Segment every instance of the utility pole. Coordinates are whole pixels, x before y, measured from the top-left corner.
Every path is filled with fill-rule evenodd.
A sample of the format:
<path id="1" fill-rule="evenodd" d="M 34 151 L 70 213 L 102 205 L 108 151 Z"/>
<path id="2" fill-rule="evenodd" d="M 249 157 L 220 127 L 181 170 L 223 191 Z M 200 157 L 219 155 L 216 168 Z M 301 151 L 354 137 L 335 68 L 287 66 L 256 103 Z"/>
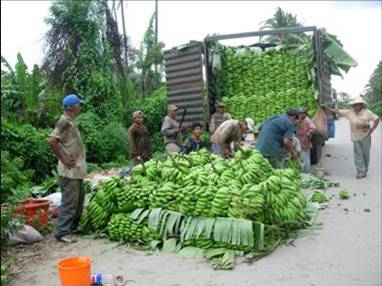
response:
<path id="1" fill-rule="evenodd" d="M 124 50 L 125 64 L 125 68 L 127 72 L 128 62 L 128 56 L 127 52 L 128 52 L 127 40 L 127 36 L 125 24 L 124 9 L 123 4 L 124 4 L 122 0 L 120 0 L 121 13 L 122 19 L 123 33 L 124 37 L 123 38 Z"/>
<path id="2" fill-rule="evenodd" d="M 158 0 L 155 0 L 155 43 L 157 46 L 158 42 Z"/>

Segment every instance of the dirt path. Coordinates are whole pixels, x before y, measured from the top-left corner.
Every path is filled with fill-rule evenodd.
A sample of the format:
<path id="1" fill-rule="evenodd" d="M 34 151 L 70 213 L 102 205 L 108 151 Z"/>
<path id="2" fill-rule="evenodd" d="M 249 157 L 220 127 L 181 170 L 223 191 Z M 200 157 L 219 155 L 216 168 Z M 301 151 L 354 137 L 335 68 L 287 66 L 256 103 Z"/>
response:
<path id="1" fill-rule="evenodd" d="M 349 190 L 352 196 L 349 200 L 343 201 L 338 199 L 338 189 L 329 190 L 328 194 L 336 194 L 336 198 L 331 200 L 328 208 L 320 212 L 318 222 L 323 222 L 322 229 L 314 231 L 309 235 L 296 240 L 295 246 L 281 246 L 271 255 L 251 265 L 243 264 L 238 260 L 233 271 L 214 271 L 207 261 L 196 259 L 183 259 L 171 254 L 146 255 L 142 252 L 129 249 L 111 248 L 104 240 L 82 240 L 76 244 L 57 246 L 57 242 L 52 242 L 52 251 L 33 265 L 29 265 L 10 285 L 15 286 L 54 286 L 59 285 L 55 260 L 74 255 L 83 255 L 92 257 L 92 271 L 97 272 L 123 274 L 129 281 L 127 285 L 170 286 L 201 285 L 205 286 L 242 285 L 257 285 L 332 286 L 381 286 L 381 142 L 381 127 L 373 134 L 372 157 L 369 176 L 365 179 L 356 181 L 353 164 L 352 147 L 349 138 L 349 128 L 346 121 L 341 120 L 336 123 L 336 138 L 331 140 L 324 149 L 324 154 L 331 154 L 330 158 L 325 156 L 321 164 L 331 173 L 329 179 L 339 182 Z M 367 213 L 362 210 L 368 208 L 372 211 Z M 350 209 L 349 213 L 344 211 L 345 207 Z"/>

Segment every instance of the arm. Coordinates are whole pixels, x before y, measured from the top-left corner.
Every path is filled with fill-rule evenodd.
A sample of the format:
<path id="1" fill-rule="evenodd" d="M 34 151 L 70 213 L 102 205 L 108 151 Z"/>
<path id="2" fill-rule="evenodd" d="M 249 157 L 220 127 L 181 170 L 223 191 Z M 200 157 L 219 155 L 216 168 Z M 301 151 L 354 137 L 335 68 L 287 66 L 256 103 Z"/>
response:
<path id="1" fill-rule="evenodd" d="M 215 130 L 215 116 L 213 115 L 211 116 L 210 125 L 210 129 L 209 127 L 210 134 L 213 134 Z"/>
<path id="2" fill-rule="evenodd" d="M 333 113 L 340 113 L 340 110 L 338 109 L 328 107 L 324 106 L 323 107 L 324 109 L 329 111 Z"/>
<path id="3" fill-rule="evenodd" d="M 75 166 L 75 160 L 72 158 L 63 156 L 59 150 L 58 143 L 59 143 L 59 139 L 55 137 L 49 137 L 48 139 L 48 143 L 52 151 L 55 155 L 57 159 L 70 169 L 70 168 Z"/>
<path id="4" fill-rule="evenodd" d="M 293 146 L 294 127 L 293 127 L 292 123 L 288 122 L 289 123 L 286 123 L 283 136 L 283 144 L 285 148 L 291 155 L 292 159 L 298 159 L 298 155 Z"/>
<path id="5" fill-rule="evenodd" d="M 171 128 L 171 122 L 169 120 L 165 119 L 162 126 L 161 130 L 161 134 L 165 136 L 173 136 L 177 134 L 180 130 L 179 128 Z"/>
<path id="6" fill-rule="evenodd" d="M 135 134 L 134 130 L 129 129 L 128 134 L 128 148 L 130 155 L 131 159 L 134 158 L 139 155 L 137 152 L 136 140 L 135 139 Z"/>
<path id="7" fill-rule="evenodd" d="M 287 151 L 291 154 L 292 158 L 292 159 L 296 160 L 298 157 L 297 152 L 294 150 L 292 140 L 291 140 L 287 138 L 283 138 L 283 144 Z"/>
<path id="8" fill-rule="evenodd" d="M 75 159 L 74 159 L 69 156 L 63 156 L 60 151 L 59 148 L 59 142 L 61 139 L 66 130 L 69 127 L 69 123 L 64 119 L 60 119 L 57 123 L 54 130 L 49 135 L 48 139 L 48 143 L 52 151 L 58 160 L 62 162 L 65 166 L 69 168 L 74 167 L 76 163 Z"/>
<path id="9" fill-rule="evenodd" d="M 376 129 L 379 124 L 380 120 L 378 117 L 375 121 L 374 119 L 373 126 L 369 129 L 368 134 L 368 135 L 372 135 L 370 134 Z"/>

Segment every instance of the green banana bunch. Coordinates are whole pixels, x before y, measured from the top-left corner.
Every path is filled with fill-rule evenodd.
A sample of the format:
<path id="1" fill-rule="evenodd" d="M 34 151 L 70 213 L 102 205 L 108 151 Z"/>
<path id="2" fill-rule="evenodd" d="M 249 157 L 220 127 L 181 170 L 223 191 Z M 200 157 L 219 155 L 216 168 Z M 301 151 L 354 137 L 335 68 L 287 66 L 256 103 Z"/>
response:
<path id="1" fill-rule="evenodd" d="M 316 202 L 321 203 L 328 201 L 329 201 L 329 199 L 324 193 L 317 191 L 315 191 L 312 196 L 311 199 L 312 202 Z"/>

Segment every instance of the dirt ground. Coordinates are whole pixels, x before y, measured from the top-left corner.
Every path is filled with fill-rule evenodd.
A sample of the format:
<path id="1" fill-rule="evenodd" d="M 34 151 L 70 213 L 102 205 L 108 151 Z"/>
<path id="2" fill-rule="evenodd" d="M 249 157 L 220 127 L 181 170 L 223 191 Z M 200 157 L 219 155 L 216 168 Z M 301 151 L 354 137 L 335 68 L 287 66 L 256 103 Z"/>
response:
<path id="1" fill-rule="evenodd" d="M 16 275 L 9 285 L 14 286 L 60 286 L 56 263 L 58 259 L 75 255 L 90 256 L 92 260 L 92 271 L 123 275 L 128 281 L 127 285 L 184 286 L 262 285 L 273 286 L 287 285 L 300 286 L 375 286 L 382 285 L 381 276 L 381 125 L 373 135 L 370 170 L 367 179 L 356 180 L 353 161 L 348 123 L 343 119 L 336 122 L 336 138 L 330 140 L 324 148 L 322 166 L 330 173 L 328 179 L 339 182 L 348 189 L 352 196 L 349 200 L 338 200 L 339 189 L 331 189 L 327 192 L 337 196 L 329 202 L 329 207 L 319 212 L 318 222 L 322 223 L 322 228 L 311 232 L 310 234 L 295 241 L 294 246 L 281 246 L 270 255 L 252 264 L 246 264 L 237 259 L 234 270 L 222 271 L 214 271 L 207 260 L 178 258 L 175 254 L 161 254 L 147 255 L 143 252 L 124 248 L 111 248 L 111 244 L 104 240 L 81 239 L 77 244 L 65 245 L 56 242 L 51 236 L 44 239 L 40 257 L 31 258 L 23 267 L 22 272 Z M 22 252 L 33 246 L 20 246 L 15 251 Z M 365 212 L 363 208 L 369 208 L 372 212 Z M 348 207 L 349 211 L 343 209 Z"/>

